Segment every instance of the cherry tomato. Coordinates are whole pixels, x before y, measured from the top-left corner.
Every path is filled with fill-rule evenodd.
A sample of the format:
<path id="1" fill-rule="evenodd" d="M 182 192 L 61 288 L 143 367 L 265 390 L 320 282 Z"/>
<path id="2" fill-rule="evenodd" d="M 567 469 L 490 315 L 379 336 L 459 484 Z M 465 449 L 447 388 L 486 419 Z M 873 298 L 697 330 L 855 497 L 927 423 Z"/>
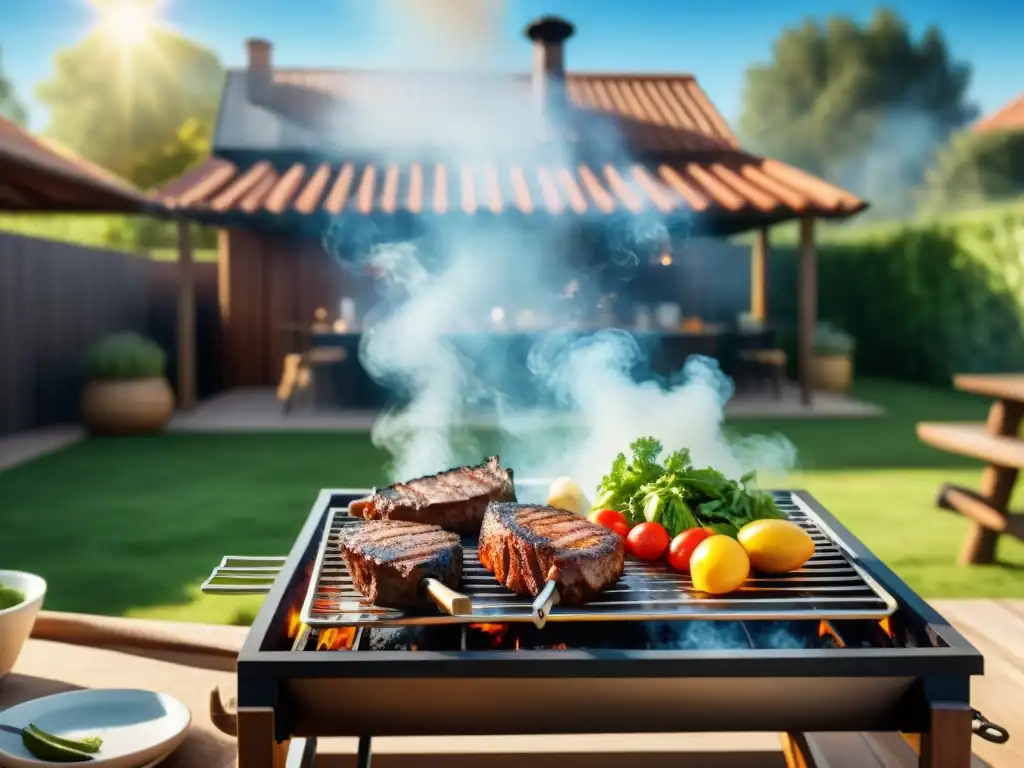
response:
<path id="1" fill-rule="evenodd" d="M 669 535 L 666 529 L 656 522 L 644 522 L 631 529 L 627 537 L 627 550 L 630 554 L 639 559 L 649 561 L 659 560 L 665 552 L 669 544 Z"/>
<path id="2" fill-rule="evenodd" d="M 625 537 L 629 534 L 630 527 L 624 515 L 620 512 L 610 509 L 600 509 L 592 512 L 589 516 L 590 521 L 602 527 L 609 529 L 621 536 Z"/>
<path id="3" fill-rule="evenodd" d="M 668 553 L 668 561 L 672 568 L 684 572 L 689 572 L 691 556 L 698 545 L 707 538 L 714 535 L 714 531 L 708 528 L 691 528 L 677 535 L 670 543 Z"/>

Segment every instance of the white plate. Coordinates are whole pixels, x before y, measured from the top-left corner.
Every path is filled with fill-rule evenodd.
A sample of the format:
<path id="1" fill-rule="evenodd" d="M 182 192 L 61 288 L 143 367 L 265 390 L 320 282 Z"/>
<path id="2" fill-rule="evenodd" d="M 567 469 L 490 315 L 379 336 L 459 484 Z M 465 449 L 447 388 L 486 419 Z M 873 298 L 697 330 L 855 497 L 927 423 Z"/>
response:
<path id="1" fill-rule="evenodd" d="M 52 734 L 68 738 L 99 736 L 104 744 L 94 760 L 79 764 L 95 768 L 140 768 L 155 765 L 177 748 L 184 739 L 191 720 L 191 713 L 185 705 L 169 695 L 141 690 L 112 689 L 74 691 L 36 699 L 0 712 L 0 723 L 22 729 L 31 723 Z M 25 747 L 19 736 L 0 731 L 0 764 L 6 768 L 53 768 L 54 762 L 37 760 Z"/>

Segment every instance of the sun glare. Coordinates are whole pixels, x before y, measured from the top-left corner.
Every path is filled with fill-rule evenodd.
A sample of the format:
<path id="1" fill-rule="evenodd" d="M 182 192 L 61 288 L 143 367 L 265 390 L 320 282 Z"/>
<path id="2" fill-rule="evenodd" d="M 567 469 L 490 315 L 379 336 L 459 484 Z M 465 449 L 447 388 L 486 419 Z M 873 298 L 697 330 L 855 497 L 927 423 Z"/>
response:
<path id="1" fill-rule="evenodd" d="M 149 37 L 155 23 L 156 10 L 154 2 L 144 0 L 90 0 L 98 15 L 99 27 L 104 35 L 113 43 L 128 48 L 133 48 L 145 42 Z"/>

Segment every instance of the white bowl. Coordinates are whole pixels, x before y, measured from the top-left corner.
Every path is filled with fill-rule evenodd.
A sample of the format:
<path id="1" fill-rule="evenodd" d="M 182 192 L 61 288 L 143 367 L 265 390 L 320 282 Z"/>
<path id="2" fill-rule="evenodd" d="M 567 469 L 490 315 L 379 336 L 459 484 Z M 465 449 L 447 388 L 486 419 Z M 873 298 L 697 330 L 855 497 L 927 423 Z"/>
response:
<path id="1" fill-rule="evenodd" d="M 25 600 L 18 605 L 0 611 L 0 679 L 10 672 L 33 628 L 36 617 L 42 607 L 47 588 L 45 580 L 38 576 L 25 572 L 0 570 L 0 586 L 17 590 L 25 595 Z"/>

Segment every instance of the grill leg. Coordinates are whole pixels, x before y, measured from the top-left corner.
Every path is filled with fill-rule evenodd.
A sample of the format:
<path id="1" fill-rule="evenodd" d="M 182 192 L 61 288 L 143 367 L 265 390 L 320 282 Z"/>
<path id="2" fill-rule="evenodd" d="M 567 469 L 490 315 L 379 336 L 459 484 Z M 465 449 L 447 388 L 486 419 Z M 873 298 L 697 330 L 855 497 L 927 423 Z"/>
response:
<path id="1" fill-rule="evenodd" d="M 372 755 L 371 744 L 371 736 L 359 737 L 358 746 L 357 761 L 356 768 L 371 768 Z"/>
<path id="2" fill-rule="evenodd" d="M 970 768 L 973 718 L 970 706 L 958 703 L 933 703 L 930 710 L 929 731 L 920 736 L 919 761 L 919 768 Z"/>
<path id="3" fill-rule="evenodd" d="M 274 708 L 245 708 L 239 707 L 237 717 L 237 739 L 238 759 L 237 768 L 286 768 L 289 748 L 289 742 L 277 742 L 274 737 Z"/>

